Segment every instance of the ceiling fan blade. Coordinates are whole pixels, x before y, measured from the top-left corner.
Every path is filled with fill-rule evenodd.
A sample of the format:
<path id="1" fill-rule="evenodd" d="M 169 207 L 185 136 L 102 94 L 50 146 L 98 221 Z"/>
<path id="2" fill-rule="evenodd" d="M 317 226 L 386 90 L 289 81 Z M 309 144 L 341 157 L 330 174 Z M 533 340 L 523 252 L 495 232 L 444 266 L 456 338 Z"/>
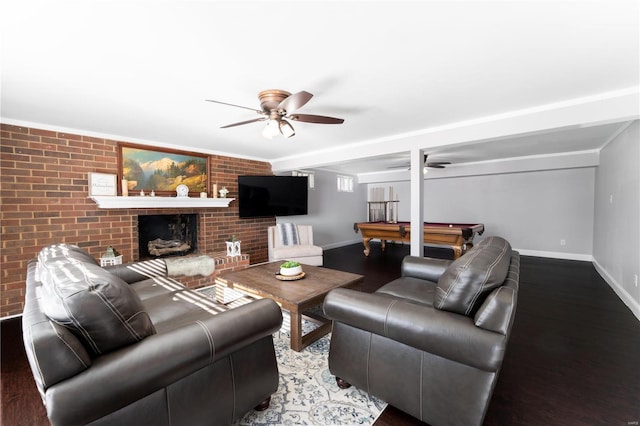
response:
<path id="1" fill-rule="evenodd" d="M 227 128 L 242 125 L 260 121 L 264 121 L 268 118 L 264 117 L 260 117 L 262 118 L 257 118 L 240 122 L 234 123 L 220 127 L 223 128 Z"/>
<path id="2" fill-rule="evenodd" d="M 256 110 L 258 109 L 237 105 L 220 101 L 206 99 L 205 101 L 211 102 L 234 107 L 241 108 L 249 110 L 256 112 L 260 114 L 265 114 L 265 112 L 261 110 Z"/>
<path id="3" fill-rule="evenodd" d="M 423 160 L 426 167 L 442 169 L 446 168 L 443 166 L 448 165 L 452 164 L 450 163 L 452 162 L 441 161 L 427 162 L 428 154 L 424 154 Z"/>
<path id="4" fill-rule="evenodd" d="M 304 114 L 293 114 L 287 117 L 296 121 L 313 123 L 326 124 L 342 124 L 344 121 L 344 119 L 316 115 Z"/>
<path id="5" fill-rule="evenodd" d="M 306 104 L 313 96 L 312 94 L 305 91 L 301 91 L 287 97 L 278 105 L 277 110 L 283 110 L 288 112 L 292 112 L 300 108 Z"/>

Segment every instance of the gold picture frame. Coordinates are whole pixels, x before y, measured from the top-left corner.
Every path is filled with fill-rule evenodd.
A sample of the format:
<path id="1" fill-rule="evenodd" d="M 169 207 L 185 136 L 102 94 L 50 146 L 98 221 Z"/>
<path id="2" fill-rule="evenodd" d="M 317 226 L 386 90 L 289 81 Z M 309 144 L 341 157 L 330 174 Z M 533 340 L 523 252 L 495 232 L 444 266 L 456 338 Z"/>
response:
<path id="1" fill-rule="evenodd" d="M 127 181 L 128 191 L 131 196 L 131 191 L 143 191 L 148 194 L 152 191 L 157 195 L 176 195 L 176 188 L 180 185 L 186 185 L 189 189 L 189 196 L 199 197 L 201 192 L 209 192 L 209 155 L 170 149 L 158 148 L 132 144 L 120 143 L 118 147 L 118 174 L 120 178 Z"/>

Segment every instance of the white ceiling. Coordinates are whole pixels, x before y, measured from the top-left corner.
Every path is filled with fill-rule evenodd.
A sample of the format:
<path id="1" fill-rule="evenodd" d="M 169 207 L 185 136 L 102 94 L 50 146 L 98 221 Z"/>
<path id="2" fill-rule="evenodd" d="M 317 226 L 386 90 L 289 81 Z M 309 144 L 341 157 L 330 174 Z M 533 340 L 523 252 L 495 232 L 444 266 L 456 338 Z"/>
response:
<path id="1" fill-rule="evenodd" d="M 157 145 L 271 161 L 275 171 L 318 167 L 349 173 L 365 173 L 409 163 L 409 151 L 423 148 L 433 159 L 461 164 L 524 156 L 541 156 L 601 149 L 627 121 L 639 118 L 640 56 L 640 7 L 636 0 L 568 1 L 239 1 L 55 1 L 5 0 L 2 5 L 2 71 L 1 116 L 3 122 Z M 342 126 L 294 122 L 296 137 L 267 139 L 260 136 L 264 122 L 220 130 L 223 125 L 257 117 L 251 111 L 205 102 L 208 98 L 259 109 L 257 92 L 266 89 L 313 92 L 314 98 L 298 112 L 345 118 Z"/>

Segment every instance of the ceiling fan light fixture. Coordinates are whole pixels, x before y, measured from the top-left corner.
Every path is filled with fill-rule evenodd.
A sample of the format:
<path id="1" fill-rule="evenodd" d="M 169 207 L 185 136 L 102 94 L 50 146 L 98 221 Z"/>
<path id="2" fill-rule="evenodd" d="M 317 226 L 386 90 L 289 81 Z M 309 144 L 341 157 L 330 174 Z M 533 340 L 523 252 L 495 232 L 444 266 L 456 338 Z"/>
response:
<path id="1" fill-rule="evenodd" d="M 295 131 L 293 127 L 292 127 L 290 123 L 283 119 L 283 120 L 280 121 L 279 126 L 280 133 L 286 138 L 289 138 L 295 135 Z"/>
<path id="2" fill-rule="evenodd" d="M 271 139 L 279 134 L 280 134 L 280 130 L 278 121 L 274 119 L 269 119 L 262 133 L 265 138 Z"/>

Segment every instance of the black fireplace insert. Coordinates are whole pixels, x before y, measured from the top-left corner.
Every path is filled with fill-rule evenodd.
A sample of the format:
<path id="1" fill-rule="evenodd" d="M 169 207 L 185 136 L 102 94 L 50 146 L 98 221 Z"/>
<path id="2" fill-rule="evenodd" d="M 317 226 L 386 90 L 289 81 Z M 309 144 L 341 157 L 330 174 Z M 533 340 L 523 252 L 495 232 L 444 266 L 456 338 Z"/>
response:
<path id="1" fill-rule="evenodd" d="M 138 216 L 138 227 L 139 257 L 141 260 L 153 258 L 173 256 L 180 256 L 192 253 L 197 252 L 198 214 L 177 214 L 175 215 L 144 215 Z"/>

